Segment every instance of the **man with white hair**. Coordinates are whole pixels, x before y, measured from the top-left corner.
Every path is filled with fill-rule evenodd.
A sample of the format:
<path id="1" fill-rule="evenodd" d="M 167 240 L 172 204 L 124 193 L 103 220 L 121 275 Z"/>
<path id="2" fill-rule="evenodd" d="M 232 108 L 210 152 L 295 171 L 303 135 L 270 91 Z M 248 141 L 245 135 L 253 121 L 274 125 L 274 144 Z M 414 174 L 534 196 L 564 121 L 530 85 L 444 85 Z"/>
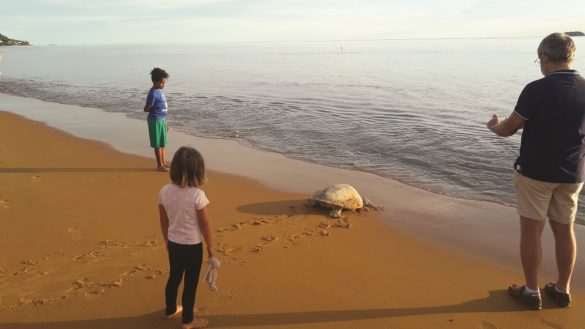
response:
<path id="1" fill-rule="evenodd" d="M 520 216 L 521 229 L 520 250 L 526 285 L 512 285 L 507 289 L 514 298 L 532 309 L 538 310 L 542 308 L 542 301 L 538 281 L 538 276 L 542 258 L 541 237 L 547 217 L 554 234 L 558 275 L 556 282 L 547 283 L 544 289 L 547 295 L 560 307 L 567 307 L 571 305 L 570 290 L 570 283 L 576 257 L 576 243 L 573 228 L 577 210 L 578 197 L 585 179 L 585 79 L 576 71 L 571 69 L 575 53 L 575 46 L 572 39 L 564 33 L 553 33 L 542 40 L 537 51 L 540 68 L 544 78 L 529 83 L 520 95 L 513 113 L 506 119 L 501 121 L 496 114 L 487 124 L 487 128 L 499 136 L 506 137 L 515 134 L 519 129 L 523 129 L 519 156 L 515 164 L 514 183 L 517 193 L 517 209 Z"/>

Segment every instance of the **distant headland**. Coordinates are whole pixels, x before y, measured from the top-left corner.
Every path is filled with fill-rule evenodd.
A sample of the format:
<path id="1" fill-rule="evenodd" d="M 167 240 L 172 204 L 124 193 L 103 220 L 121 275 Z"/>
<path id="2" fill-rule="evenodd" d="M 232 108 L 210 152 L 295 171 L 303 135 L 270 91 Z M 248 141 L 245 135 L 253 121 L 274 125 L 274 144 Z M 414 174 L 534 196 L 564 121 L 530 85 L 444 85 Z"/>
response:
<path id="1" fill-rule="evenodd" d="M 26 41 L 11 39 L 7 37 L 2 34 L 0 34 L 0 46 L 26 46 L 30 45 L 28 41 Z"/>
<path id="2" fill-rule="evenodd" d="M 570 36 L 585 36 L 585 33 L 580 31 L 573 31 L 569 32 L 566 32 L 564 33 Z"/>

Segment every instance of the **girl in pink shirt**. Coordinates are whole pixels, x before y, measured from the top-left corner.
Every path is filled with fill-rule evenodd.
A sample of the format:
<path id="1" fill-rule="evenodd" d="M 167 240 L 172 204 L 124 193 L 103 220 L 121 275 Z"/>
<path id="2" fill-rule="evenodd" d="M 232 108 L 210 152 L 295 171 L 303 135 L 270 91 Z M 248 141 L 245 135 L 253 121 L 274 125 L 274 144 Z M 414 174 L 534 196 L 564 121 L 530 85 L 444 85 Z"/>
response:
<path id="1" fill-rule="evenodd" d="M 205 167 L 203 158 L 198 151 L 190 147 L 181 147 L 174 155 L 170 168 L 170 177 L 172 182 L 164 186 L 159 193 L 159 206 L 161 230 L 167 247 L 170 266 L 170 272 L 165 291 L 166 305 L 166 318 L 172 318 L 182 313 L 183 329 L 204 328 L 210 323 L 205 319 L 195 319 L 193 314 L 198 280 L 202 264 L 203 252 L 202 242 L 205 241 L 209 258 L 214 257 L 213 241 L 206 206 L 210 203 L 204 192 L 199 188 L 205 183 Z M 182 280 L 184 274 L 184 287 L 182 297 L 182 306 L 176 304 L 178 288 Z"/>

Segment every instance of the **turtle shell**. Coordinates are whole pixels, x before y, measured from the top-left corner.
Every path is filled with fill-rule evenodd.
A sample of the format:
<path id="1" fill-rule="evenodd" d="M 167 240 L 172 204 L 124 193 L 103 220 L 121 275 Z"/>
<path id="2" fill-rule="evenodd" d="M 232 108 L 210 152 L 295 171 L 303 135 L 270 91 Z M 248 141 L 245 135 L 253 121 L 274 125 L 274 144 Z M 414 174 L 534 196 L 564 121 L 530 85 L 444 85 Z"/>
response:
<path id="1" fill-rule="evenodd" d="M 355 188 L 347 184 L 337 184 L 325 188 L 314 193 L 313 199 L 319 202 L 341 207 L 345 209 L 352 209 L 350 210 L 358 209 L 363 207 L 363 202 L 362 198 L 358 192 Z"/>

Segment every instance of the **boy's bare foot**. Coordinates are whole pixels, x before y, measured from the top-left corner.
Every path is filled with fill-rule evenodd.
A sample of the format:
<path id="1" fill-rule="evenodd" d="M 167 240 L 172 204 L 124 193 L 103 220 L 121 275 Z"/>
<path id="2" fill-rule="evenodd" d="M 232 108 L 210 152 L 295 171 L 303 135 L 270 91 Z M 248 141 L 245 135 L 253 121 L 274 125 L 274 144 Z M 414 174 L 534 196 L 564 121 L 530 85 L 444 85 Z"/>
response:
<path id="1" fill-rule="evenodd" d="M 183 324 L 183 329 L 194 329 L 205 328 L 209 326 L 209 321 L 206 319 L 200 318 L 198 319 L 194 319 L 191 323 L 185 324 Z"/>
<path id="2" fill-rule="evenodd" d="M 167 319 L 171 319 L 178 316 L 182 312 L 183 308 L 181 305 L 178 305 L 176 309 L 175 313 L 174 313 L 170 315 L 165 315 L 166 320 Z"/>

